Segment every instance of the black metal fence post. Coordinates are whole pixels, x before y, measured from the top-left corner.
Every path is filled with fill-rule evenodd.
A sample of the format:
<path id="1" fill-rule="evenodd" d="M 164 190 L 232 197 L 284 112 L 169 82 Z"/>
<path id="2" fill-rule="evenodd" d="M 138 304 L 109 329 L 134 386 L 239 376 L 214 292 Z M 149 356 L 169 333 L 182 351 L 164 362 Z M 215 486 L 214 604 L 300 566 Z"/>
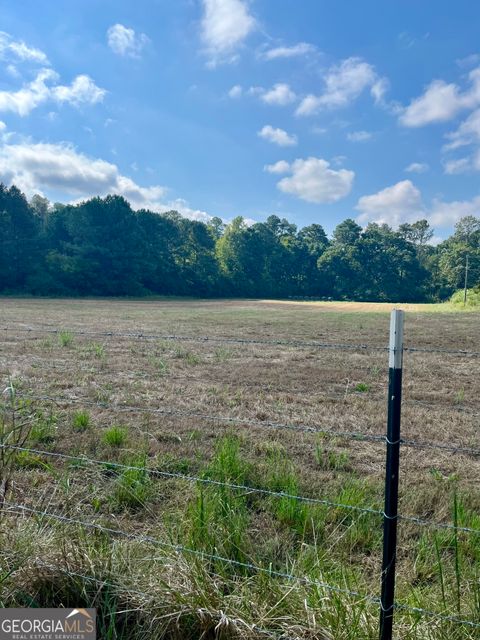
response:
<path id="1" fill-rule="evenodd" d="M 397 540 L 398 494 L 399 478 L 401 405 L 403 350 L 403 334 L 404 312 L 400 310 L 393 310 L 391 315 L 389 353 L 388 421 L 387 426 L 384 525 L 382 575 L 381 587 L 380 640 L 391 640 L 393 628 L 396 554 Z"/>

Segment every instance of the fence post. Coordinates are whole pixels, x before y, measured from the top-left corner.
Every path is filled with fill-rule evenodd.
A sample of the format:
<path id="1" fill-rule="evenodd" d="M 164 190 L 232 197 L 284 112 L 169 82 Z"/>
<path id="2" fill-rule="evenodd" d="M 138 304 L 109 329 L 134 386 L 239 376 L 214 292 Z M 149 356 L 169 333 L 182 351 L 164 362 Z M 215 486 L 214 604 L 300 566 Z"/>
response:
<path id="1" fill-rule="evenodd" d="M 384 524 L 382 573 L 381 586 L 380 640 L 391 640 L 393 629 L 395 576 L 396 550 L 397 544 L 398 489 L 399 483 L 400 434 L 402 379 L 403 349 L 403 333 L 404 311 L 394 309 L 391 314 L 389 352 L 388 420 L 387 425 Z"/>

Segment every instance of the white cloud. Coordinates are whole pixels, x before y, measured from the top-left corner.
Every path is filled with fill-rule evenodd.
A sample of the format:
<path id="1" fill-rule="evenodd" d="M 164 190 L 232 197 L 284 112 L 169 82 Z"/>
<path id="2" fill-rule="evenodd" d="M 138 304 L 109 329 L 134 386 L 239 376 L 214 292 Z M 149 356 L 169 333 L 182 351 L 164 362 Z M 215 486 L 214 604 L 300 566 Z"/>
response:
<path id="1" fill-rule="evenodd" d="M 405 222 L 413 222 L 421 218 L 426 218 L 433 227 L 451 227 L 462 217 L 469 215 L 477 215 L 480 207 L 480 195 L 468 201 L 459 201 L 445 202 L 436 198 L 428 208 L 424 203 L 420 191 L 410 180 L 405 180 L 384 189 L 375 194 L 361 197 L 355 208 L 361 212 L 357 219 L 359 223 L 364 224 L 369 222 L 384 223 L 396 227 Z"/>
<path id="2" fill-rule="evenodd" d="M 33 110 L 45 102 L 52 101 L 59 103 L 67 102 L 77 106 L 82 103 L 93 104 L 102 100 L 106 92 L 97 86 L 89 76 L 83 75 L 77 76 L 70 85 L 53 84 L 58 80 L 58 75 L 51 69 L 41 69 L 34 80 L 26 84 L 20 89 L 16 91 L 0 91 L 0 112 L 12 112 L 24 117 Z"/>
<path id="3" fill-rule="evenodd" d="M 414 186 L 410 180 L 404 180 L 382 190 L 375 194 L 363 196 L 359 199 L 355 208 L 361 212 L 358 220 L 360 223 L 375 222 L 380 224 L 385 223 L 395 227 L 404 222 L 418 219 L 424 216 L 424 209 L 421 194 L 418 188 Z"/>
<path id="4" fill-rule="evenodd" d="M 476 53 L 474 53 L 463 58 L 459 59 L 456 60 L 457 65 L 461 68 L 466 68 L 474 66 L 477 66 L 480 62 L 480 55 Z"/>
<path id="5" fill-rule="evenodd" d="M 439 200 L 434 200 L 431 211 L 429 215 L 429 220 L 431 224 L 440 227 L 452 227 L 460 218 L 471 215 L 478 217 L 478 213 L 480 209 L 480 195 L 468 201 L 461 201 L 443 202 Z"/>
<path id="6" fill-rule="evenodd" d="M 44 189 L 52 189 L 67 194 L 71 197 L 90 197 L 96 195 L 104 196 L 110 193 L 117 193 L 126 197 L 136 206 L 146 206 L 146 202 L 154 202 L 164 195 L 166 189 L 157 186 L 146 188 L 139 187 L 128 177 L 121 175 L 116 165 L 100 159 L 93 159 L 76 151 L 74 147 L 66 144 L 32 143 L 25 142 L 18 144 L 4 145 L 0 150 L 0 175 L 3 181 L 12 182 L 28 193 Z"/>
<path id="7" fill-rule="evenodd" d="M 452 175 L 464 173 L 472 169 L 472 163 L 470 158 L 466 157 L 463 158 L 447 160 L 443 163 L 444 169 L 444 173 L 448 175 Z"/>
<path id="8" fill-rule="evenodd" d="M 447 175 L 465 173 L 471 171 L 480 171 L 480 108 L 477 108 L 463 121 L 455 131 L 446 134 L 446 138 L 450 141 L 443 147 L 443 151 L 451 151 L 466 146 L 474 145 L 474 150 L 468 157 L 446 160 L 444 160 L 444 171 Z"/>
<path id="9" fill-rule="evenodd" d="M 72 145 L 24 142 L 17 144 L 5 144 L 0 147 L 0 180 L 6 184 L 13 183 L 26 192 L 27 196 L 52 191 L 56 194 L 61 194 L 71 202 L 76 202 L 90 197 L 117 194 L 126 198 L 135 209 L 146 208 L 159 212 L 175 209 L 187 217 L 205 221 L 211 217 L 206 213 L 189 207 L 187 201 L 180 199 L 165 201 L 166 188 L 158 185 L 143 187 L 139 185 L 129 177 L 122 174 L 116 165 L 101 159 L 92 158 L 80 153 Z"/>
<path id="10" fill-rule="evenodd" d="M 243 92 L 242 86 L 237 84 L 237 85 L 232 86 L 228 93 L 229 97 L 233 99 L 241 97 Z"/>
<path id="11" fill-rule="evenodd" d="M 250 14 L 248 4 L 243 0 L 203 0 L 204 12 L 201 27 L 201 34 L 209 60 L 209 66 L 214 67 L 221 62 L 232 62 L 235 58 L 235 52 L 256 26 L 255 18 Z"/>
<path id="12" fill-rule="evenodd" d="M 107 41 L 109 46 L 113 52 L 119 55 L 127 57 L 136 58 L 140 57 L 141 52 L 145 45 L 149 42 L 149 38 L 144 33 L 136 34 L 133 28 L 128 28 L 121 24 L 118 23 L 108 28 L 107 33 Z"/>
<path id="13" fill-rule="evenodd" d="M 186 218 L 203 222 L 207 222 L 213 218 L 207 212 L 197 209 L 191 208 L 186 200 L 179 198 L 169 201 L 157 208 L 158 212 L 166 212 L 164 211 L 174 210 L 178 212 Z M 155 210 L 154 206 L 149 209 Z"/>
<path id="14" fill-rule="evenodd" d="M 372 133 L 367 131 L 361 130 L 362 131 L 357 131 L 348 133 L 347 135 L 347 139 L 352 142 L 364 142 L 370 140 L 372 137 Z"/>
<path id="15" fill-rule="evenodd" d="M 309 94 L 302 100 L 295 114 L 303 116 L 313 115 L 322 109 L 346 106 L 360 96 L 365 89 L 370 88 L 372 95 L 377 102 L 381 100 L 387 87 L 386 80 L 380 79 L 372 65 L 357 57 L 350 57 L 337 65 L 333 65 L 324 76 L 325 91 L 319 95 Z"/>
<path id="16" fill-rule="evenodd" d="M 71 85 L 67 86 L 58 85 L 52 88 L 51 92 L 54 99 L 61 103 L 67 102 L 74 105 L 78 105 L 84 103 L 89 104 L 93 104 L 102 100 L 105 95 L 106 91 L 98 87 L 90 77 L 86 75 L 78 75 L 73 81 Z"/>
<path id="17" fill-rule="evenodd" d="M 277 83 L 269 90 L 264 92 L 261 96 L 261 100 L 267 104 L 274 105 L 284 106 L 290 104 L 296 100 L 296 95 L 291 89 L 289 85 L 285 83 Z"/>
<path id="18" fill-rule="evenodd" d="M 394 112 L 397 108 L 395 103 L 391 103 L 387 104 L 385 101 L 385 96 L 390 87 L 390 81 L 384 77 L 379 79 L 371 86 L 370 91 L 371 95 L 374 99 L 375 104 L 389 108 Z"/>
<path id="19" fill-rule="evenodd" d="M 48 100 L 50 96 L 50 89 L 46 84 L 47 81 L 52 81 L 58 78 L 57 74 L 50 69 L 44 69 L 39 72 L 34 80 L 27 84 L 17 91 L 0 91 L 0 112 L 11 112 L 16 113 L 21 116 L 25 116 L 40 105 Z"/>
<path id="20" fill-rule="evenodd" d="M 4 143 L 8 141 L 12 134 L 6 132 L 7 128 L 6 124 L 2 121 L 0 121 L 0 142 Z"/>
<path id="21" fill-rule="evenodd" d="M 447 150 L 455 149 L 460 147 L 469 145 L 475 143 L 480 143 L 480 109 L 476 109 L 462 122 L 456 131 L 450 133 L 446 136 L 450 141 L 445 148 Z"/>
<path id="22" fill-rule="evenodd" d="M 311 129 L 311 132 L 317 135 L 323 135 L 327 133 L 328 131 L 328 129 L 324 127 L 317 126 L 313 126 Z"/>
<path id="23" fill-rule="evenodd" d="M 9 64 L 5 67 L 5 71 L 13 78 L 19 78 L 21 74 L 20 73 L 17 68 L 14 64 Z"/>
<path id="24" fill-rule="evenodd" d="M 419 174 L 427 172 L 429 169 L 429 164 L 425 163 L 414 162 L 410 164 L 405 168 L 405 172 L 411 173 L 415 173 Z"/>
<path id="25" fill-rule="evenodd" d="M 422 95 L 412 100 L 400 116 L 400 123 L 407 127 L 420 127 L 428 124 L 449 121 L 458 114 L 461 110 L 474 108 L 480 104 L 480 67 L 472 70 L 468 75 L 470 86 L 467 90 L 462 92 L 460 87 L 454 83 L 447 83 L 442 80 L 434 80 L 427 87 Z"/>
<path id="26" fill-rule="evenodd" d="M 283 160 L 281 160 L 273 164 L 265 165 L 264 170 L 269 173 L 276 174 L 280 174 L 287 173 L 290 168 L 290 164 Z"/>
<path id="27" fill-rule="evenodd" d="M 312 157 L 305 159 L 298 159 L 289 165 L 278 163 L 269 169 L 270 172 L 278 173 L 282 170 L 288 171 L 293 175 L 281 179 L 276 185 L 282 192 L 294 195 L 308 202 L 315 203 L 333 203 L 348 195 L 352 187 L 355 173 L 345 169 L 335 170 L 331 169 L 329 162 L 323 159 Z M 278 169 L 273 172 L 273 168 Z"/>
<path id="28" fill-rule="evenodd" d="M 258 132 L 258 136 L 266 140 L 279 146 L 295 146 L 297 143 L 297 136 L 288 134 L 285 130 L 279 128 L 275 128 L 270 125 L 266 125 Z"/>
<path id="29" fill-rule="evenodd" d="M 36 63 L 44 65 L 48 64 L 48 59 L 45 53 L 39 49 L 28 46 L 25 42 L 14 40 L 8 33 L 0 32 L 0 58 L 5 59 L 11 59 L 19 61 L 23 61 Z"/>
<path id="30" fill-rule="evenodd" d="M 262 53 L 261 57 L 267 60 L 271 60 L 288 58 L 306 55 L 317 50 L 313 45 L 303 42 L 290 46 L 281 46 L 269 49 Z"/>

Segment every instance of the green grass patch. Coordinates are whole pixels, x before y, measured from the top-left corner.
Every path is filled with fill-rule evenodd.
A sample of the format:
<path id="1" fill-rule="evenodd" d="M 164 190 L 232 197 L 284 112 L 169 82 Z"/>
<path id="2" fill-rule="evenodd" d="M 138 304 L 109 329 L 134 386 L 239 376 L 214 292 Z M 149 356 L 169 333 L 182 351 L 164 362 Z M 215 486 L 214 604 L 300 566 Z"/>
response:
<path id="1" fill-rule="evenodd" d="M 74 430 L 78 432 L 84 432 L 89 428 L 91 424 L 90 420 L 90 416 L 88 412 L 81 410 L 83 411 L 78 411 L 74 413 L 72 420 L 72 425 Z"/>
<path id="2" fill-rule="evenodd" d="M 103 435 L 103 442 L 108 445 L 114 447 L 121 447 L 126 443 L 128 435 L 128 431 L 125 427 L 121 426 L 114 425 L 106 430 Z"/>
<path id="3" fill-rule="evenodd" d="M 58 341 L 61 347 L 70 347 L 73 343 L 74 339 L 74 335 L 70 331 L 64 330 L 59 333 L 58 337 Z"/>

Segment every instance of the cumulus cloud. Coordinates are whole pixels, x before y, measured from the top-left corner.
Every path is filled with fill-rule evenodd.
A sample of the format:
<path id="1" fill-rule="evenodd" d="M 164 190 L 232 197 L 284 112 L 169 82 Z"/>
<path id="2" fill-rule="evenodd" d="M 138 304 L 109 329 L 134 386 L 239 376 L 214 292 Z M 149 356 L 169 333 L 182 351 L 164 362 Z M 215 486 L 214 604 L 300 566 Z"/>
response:
<path id="1" fill-rule="evenodd" d="M 290 165 L 287 161 L 281 160 L 273 164 L 265 165 L 264 170 L 269 173 L 276 174 L 281 174 L 286 173 L 290 170 Z"/>
<path id="2" fill-rule="evenodd" d="M 346 106 L 359 97 L 368 87 L 376 102 L 382 100 L 387 87 L 387 81 L 380 78 L 372 65 L 357 57 L 351 57 L 343 60 L 340 64 L 334 65 L 327 71 L 323 79 L 325 87 L 320 95 L 308 94 L 301 102 L 296 112 L 297 115 L 304 116 L 314 115 L 323 109 L 328 109 Z"/>
<path id="3" fill-rule="evenodd" d="M 347 139 L 352 142 L 364 142 L 370 140 L 372 137 L 372 133 L 367 131 L 361 130 L 362 131 L 357 131 L 348 133 L 347 135 Z"/>
<path id="4" fill-rule="evenodd" d="M 106 91 L 98 87 L 90 77 L 82 74 L 76 77 L 71 84 L 67 86 L 59 85 L 52 88 L 51 93 L 52 97 L 58 102 L 62 103 L 66 102 L 75 105 L 79 105 L 83 103 L 92 104 L 102 101 Z"/>
<path id="5" fill-rule="evenodd" d="M 403 180 L 374 194 L 361 197 L 356 205 L 356 209 L 361 212 L 358 218 L 360 223 L 375 222 L 380 224 L 386 223 L 395 227 L 404 222 L 422 217 L 424 209 L 421 194 L 418 188 L 409 180 Z"/>
<path id="6" fill-rule="evenodd" d="M 265 104 L 284 106 L 290 104 L 296 100 L 296 96 L 287 83 L 276 83 L 270 90 L 264 91 L 261 95 L 261 99 Z"/>
<path id="7" fill-rule="evenodd" d="M 192 208 L 186 200 L 179 198 L 168 201 L 156 208 L 154 207 L 150 207 L 151 210 L 162 212 L 173 210 L 177 211 L 184 217 L 189 219 L 203 222 L 207 222 L 213 218 L 206 212 L 201 210 Z"/>
<path id="8" fill-rule="evenodd" d="M 187 202 L 182 199 L 169 200 L 165 198 L 167 191 L 165 187 L 157 185 L 143 187 L 127 176 L 123 175 L 115 164 L 103 160 L 89 157 L 77 151 L 73 146 L 66 144 L 34 143 L 23 142 L 18 144 L 5 144 L 0 147 L 0 181 L 7 184 L 14 183 L 30 197 L 34 194 L 52 191 L 56 194 L 60 194 L 71 202 L 77 202 L 91 197 L 115 194 L 125 197 L 135 209 L 144 208 L 159 212 L 175 209 L 188 218 L 200 220 L 207 220 L 211 218 L 206 212 L 190 208 Z"/>
<path id="9" fill-rule="evenodd" d="M 463 217 L 468 216 L 474 216 L 478 217 L 478 213 L 480 209 L 480 196 L 477 196 L 470 200 L 462 201 L 445 202 L 438 200 L 434 200 L 428 218 L 432 225 L 440 227 L 451 227 Z"/>
<path id="10" fill-rule="evenodd" d="M 266 60 L 284 59 L 306 55 L 316 51 L 316 47 L 310 44 L 303 42 L 298 43 L 298 44 L 290 46 L 281 46 L 268 49 L 261 54 L 261 57 Z"/>
<path id="11" fill-rule="evenodd" d="M 149 42 L 149 38 L 143 33 L 137 34 L 132 28 L 128 28 L 121 24 L 118 23 L 111 26 L 107 31 L 107 41 L 109 46 L 113 52 L 119 55 L 127 57 L 136 58 L 140 57 L 143 47 Z"/>
<path id="12" fill-rule="evenodd" d="M 421 218 L 426 218 L 433 227 L 451 227 L 462 217 L 469 215 L 478 215 L 480 204 L 480 195 L 468 201 L 456 201 L 448 202 L 438 199 L 434 199 L 429 207 L 423 201 L 420 190 L 409 180 L 405 180 L 384 189 L 374 194 L 361 197 L 358 201 L 356 208 L 360 213 L 357 219 L 359 223 L 364 224 L 372 222 L 389 224 L 395 228 L 406 222 L 413 222 Z"/>
<path id="13" fill-rule="evenodd" d="M 290 172 L 291 176 L 282 178 L 277 184 L 278 189 L 308 202 L 315 203 L 333 203 L 346 196 L 351 190 L 355 174 L 351 171 L 344 169 L 337 170 L 331 169 L 328 161 L 318 158 L 310 157 L 306 159 L 297 159 L 291 164 L 284 162 L 269 166 L 266 170 L 272 173 Z"/>
<path id="14" fill-rule="evenodd" d="M 83 75 L 77 76 L 70 85 L 55 84 L 58 80 L 58 74 L 51 69 L 46 68 L 40 70 L 34 80 L 26 84 L 20 89 L 16 91 L 0 91 L 0 112 L 12 112 L 24 117 L 40 105 L 49 101 L 60 103 L 69 103 L 77 106 L 83 103 L 92 104 L 103 100 L 106 90 L 99 88 L 89 76 Z"/>
<path id="15" fill-rule="evenodd" d="M 405 168 L 405 172 L 411 173 L 415 173 L 419 174 L 427 172 L 429 169 L 429 164 L 425 163 L 414 162 L 410 164 Z"/>
<path id="16" fill-rule="evenodd" d="M 11 35 L 5 32 L 0 32 L 0 59 L 31 62 L 44 65 L 48 64 L 48 59 L 45 53 L 39 49 L 28 45 L 25 42 L 14 40 Z"/>
<path id="17" fill-rule="evenodd" d="M 236 50 L 256 27 L 256 21 L 250 12 L 246 0 L 203 0 L 203 15 L 201 25 L 201 35 L 209 61 L 209 66 L 214 67 L 220 63 L 234 61 Z"/>
<path id="18" fill-rule="evenodd" d="M 464 91 L 455 83 L 447 83 L 442 80 L 433 80 L 426 88 L 423 94 L 414 99 L 410 103 L 403 111 L 399 119 L 402 125 L 408 127 L 419 127 L 429 124 L 449 121 L 462 110 L 474 108 L 480 104 L 480 66 L 471 71 L 468 75 L 470 85 L 468 89 Z"/>
<path id="19" fill-rule="evenodd" d="M 237 85 L 232 86 L 228 93 L 228 96 L 233 99 L 241 97 L 243 92 L 242 86 L 237 84 Z"/>
<path id="20" fill-rule="evenodd" d="M 110 193 L 116 193 L 129 199 L 133 205 L 139 207 L 156 202 L 165 194 L 165 188 L 157 186 L 145 188 L 139 186 L 129 178 L 121 174 L 116 165 L 100 159 L 93 159 L 76 151 L 74 147 L 66 144 L 34 143 L 23 142 L 18 144 L 7 144 L 0 148 L 0 174 L 2 182 L 13 182 L 29 195 L 47 188 L 66 194 L 71 198 L 76 197 L 86 198 L 96 195 L 104 196 Z"/>
<path id="21" fill-rule="evenodd" d="M 297 143 L 297 136 L 288 134 L 285 130 L 279 128 L 275 128 L 270 125 L 266 125 L 258 132 L 258 136 L 272 143 L 282 147 L 289 146 L 295 146 Z"/>

